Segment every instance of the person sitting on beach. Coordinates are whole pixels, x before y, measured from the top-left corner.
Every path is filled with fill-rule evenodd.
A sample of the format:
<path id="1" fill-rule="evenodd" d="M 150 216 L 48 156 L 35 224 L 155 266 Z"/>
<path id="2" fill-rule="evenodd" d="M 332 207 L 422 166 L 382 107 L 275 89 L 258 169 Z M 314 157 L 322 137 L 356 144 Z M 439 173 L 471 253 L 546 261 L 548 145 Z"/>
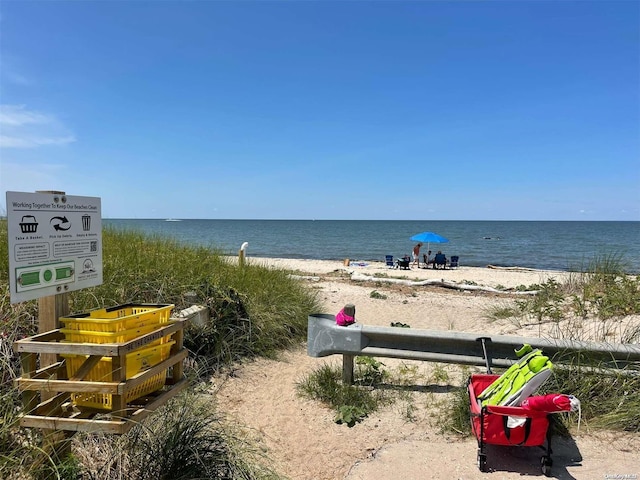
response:
<path id="1" fill-rule="evenodd" d="M 442 268 L 446 268 L 446 266 L 447 260 L 445 255 L 440 251 L 438 251 L 434 258 L 433 263 L 433 268 L 435 269 L 440 267 L 441 266 Z"/>
<path id="2" fill-rule="evenodd" d="M 432 264 L 433 262 L 434 261 L 430 259 L 431 253 L 432 253 L 431 250 L 428 250 L 427 254 L 423 254 L 423 260 L 424 268 L 428 268 L 429 264 Z"/>
<path id="3" fill-rule="evenodd" d="M 403 257 L 396 260 L 396 268 L 406 269 L 410 269 L 410 267 L 411 257 L 407 254 L 406 253 Z"/>
<path id="4" fill-rule="evenodd" d="M 413 248 L 413 265 L 417 265 L 419 269 L 419 259 L 420 249 L 422 245 L 422 243 L 417 243 Z"/>

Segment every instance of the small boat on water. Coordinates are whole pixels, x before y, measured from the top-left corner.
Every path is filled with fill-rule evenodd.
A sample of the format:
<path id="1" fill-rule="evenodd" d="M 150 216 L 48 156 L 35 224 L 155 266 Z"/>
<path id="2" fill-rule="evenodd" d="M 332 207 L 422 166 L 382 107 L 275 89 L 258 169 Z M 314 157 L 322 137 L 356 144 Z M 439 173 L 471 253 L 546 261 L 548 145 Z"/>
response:
<path id="1" fill-rule="evenodd" d="M 170 222 L 178 222 L 182 221 L 180 219 L 168 218 L 169 219 L 165 219 L 165 221 Z"/>

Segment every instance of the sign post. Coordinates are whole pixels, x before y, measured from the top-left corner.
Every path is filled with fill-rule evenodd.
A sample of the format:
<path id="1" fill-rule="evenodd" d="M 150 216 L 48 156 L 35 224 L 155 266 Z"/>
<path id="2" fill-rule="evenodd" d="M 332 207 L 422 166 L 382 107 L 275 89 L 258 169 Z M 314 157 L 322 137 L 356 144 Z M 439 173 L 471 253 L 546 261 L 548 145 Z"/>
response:
<path id="1" fill-rule="evenodd" d="M 102 284 L 102 244 L 101 203 L 99 198 L 70 196 L 58 191 L 44 191 L 34 193 L 6 192 L 10 290 L 11 304 L 38 298 L 39 332 L 43 333 L 59 327 L 59 317 L 69 314 L 68 292 L 83 288 Z M 41 367 L 48 366 L 56 361 L 56 354 L 41 354 Z"/>
<path id="2" fill-rule="evenodd" d="M 64 293 L 102 284 L 102 234 L 100 198 L 72 196 L 66 195 L 62 192 L 39 192 L 33 193 L 7 192 L 7 217 L 9 256 L 9 277 L 12 303 Z"/>
<path id="3" fill-rule="evenodd" d="M 11 304 L 38 298 L 39 332 L 42 333 L 59 328 L 59 317 L 69 314 L 68 292 L 102 283 L 102 244 L 101 203 L 99 198 L 70 196 L 61 191 L 43 191 L 34 193 L 6 192 L 10 292 Z M 70 443 L 66 441 L 64 433 L 43 429 L 45 448 L 52 448 L 62 456 L 70 452 Z M 56 353 L 41 353 L 40 358 L 40 369 L 53 364 L 57 361 Z M 44 401 L 55 396 L 55 392 L 42 391 L 40 399 Z"/>

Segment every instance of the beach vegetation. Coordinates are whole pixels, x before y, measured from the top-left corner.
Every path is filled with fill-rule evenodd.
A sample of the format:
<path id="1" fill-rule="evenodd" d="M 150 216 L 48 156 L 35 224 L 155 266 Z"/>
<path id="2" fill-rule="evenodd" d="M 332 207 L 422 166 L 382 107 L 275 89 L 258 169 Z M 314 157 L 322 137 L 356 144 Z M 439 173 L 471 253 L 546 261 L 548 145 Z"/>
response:
<path id="1" fill-rule="evenodd" d="M 519 310 L 510 304 L 506 303 L 500 303 L 498 304 L 494 304 L 487 307 L 483 310 L 484 317 L 491 321 L 513 318 L 519 316 Z"/>
<path id="2" fill-rule="evenodd" d="M 452 433 L 466 437 L 472 434 L 470 423 L 470 411 L 469 396 L 466 384 L 464 386 L 452 389 L 451 393 L 447 400 L 443 400 L 440 408 L 436 412 L 436 416 L 435 421 L 442 433 Z M 467 378 L 470 374 L 468 368 L 463 368 L 463 378 Z"/>
<path id="3" fill-rule="evenodd" d="M 390 322 L 390 326 L 392 327 L 405 328 L 411 328 L 409 324 L 404 323 L 400 322 Z"/>
<path id="4" fill-rule="evenodd" d="M 448 368 L 441 364 L 436 364 L 429 373 L 422 372 L 417 363 L 401 362 L 397 367 L 390 369 L 384 364 L 371 357 L 356 357 L 353 385 L 346 385 L 341 381 L 342 375 L 341 366 L 324 364 L 305 376 L 296 386 L 299 395 L 322 402 L 336 411 L 336 422 L 354 425 L 360 422 L 383 406 L 397 405 L 399 413 L 408 421 L 415 421 L 421 409 L 419 401 L 420 394 L 433 395 L 433 391 L 448 391 L 451 380 Z M 443 400 L 432 396 L 428 402 L 427 409 L 440 414 L 439 408 L 446 405 Z M 356 412 L 361 415 L 355 417 Z"/>
<path id="5" fill-rule="evenodd" d="M 374 278 L 390 278 L 390 276 L 386 273 L 375 272 L 373 275 Z"/>
<path id="6" fill-rule="evenodd" d="M 369 385 L 380 384 L 389 377 L 388 371 L 384 368 L 385 364 L 372 357 L 363 356 L 355 358 L 355 363 L 358 367 L 358 376 L 362 384 Z"/>
<path id="7" fill-rule="evenodd" d="M 432 382 L 440 384 L 446 384 L 449 382 L 450 378 L 448 370 L 441 364 L 436 363 L 431 373 L 430 377 Z"/>
<path id="8" fill-rule="evenodd" d="M 83 478 L 115 479 L 125 477 L 132 480 L 214 478 L 230 478 L 242 480 L 277 478 L 269 467 L 262 466 L 269 463 L 260 452 L 243 440 L 243 436 L 224 423 L 209 396 L 196 391 L 190 391 L 173 399 L 142 424 L 137 425 L 126 435 L 115 437 L 102 434 L 79 434 L 73 442 L 86 447 L 77 449 L 82 456 Z"/>
<path id="9" fill-rule="evenodd" d="M 588 270 L 570 272 L 565 281 L 560 282 L 552 278 L 542 283 L 529 286 L 527 290 L 537 292 L 532 295 L 486 308 L 484 312 L 485 318 L 494 320 L 510 318 L 518 328 L 524 325 L 537 324 L 541 334 L 543 324 L 552 323 L 555 327 L 546 333 L 558 338 L 566 338 L 608 342 L 637 343 L 640 339 L 638 322 L 623 322 L 624 318 L 640 314 L 640 276 L 625 274 L 617 255 L 600 257 L 587 264 Z"/>
<path id="10" fill-rule="evenodd" d="M 356 362 L 354 370 L 354 385 L 342 383 L 342 368 L 334 365 L 325 364 L 302 378 L 296 385 L 297 393 L 304 397 L 317 400 L 325 404 L 334 410 L 336 414 L 335 419 L 336 423 L 345 424 L 351 427 L 365 419 L 370 414 L 389 401 L 384 390 L 375 389 L 388 375 L 381 363 L 373 359 L 369 361 Z"/>
<path id="11" fill-rule="evenodd" d="M 207 380 L 212 371 L 229 367 L 232 361 L 259 356 L 276 357 L 282 350 L 297 346 L 305 340 L 308 315 L 321 309 L 316 293 L 284 271 L 251 264 L 239 265 L 211 249 L 184 245 L 175 240 L 129 231 L 103 228 L 103 284 L 69 293 L 70 311 L 77 312 L 129 303 L 174 304 L 177 311 L 196 303 L 208 307 L 212 322 L 203 326 L 186 327 L 184 342 L 189 351 L 186 371 L 194 383 L 191 390 L 197 390 L 199 383 Z M 211 415 L 205 413 L 199 402 L 180 397 L 163 408 L 161 422 L 157 412 L 129 433 L 120 437 L 92 438 L 86 442 L 99 444 L 94 453 L 98 456 L 110 451 L 121 460 L 106 467 L 109 475 L 90 478 L 162 478 L 151 474 L 195 461 L 204 472 L 235 472 L 230 478 L 276 478 L 254 465 L 249 465 L 231 443 L 233 439 Z M 22 408 L 19 394 L 12 381 L 20 372 L 19 360 L 12 348 L 14 342 L 38 332 L 38 308 L 36 300 L 11 304 L 9 290 L 7 228 L 6 221 L 0 221 L 0 456 L 0 478 L 40 478 L 44 470 L 52 478 L 73 478 L 76 469 L 85 472 L 92 469 L 84 443 L 73 442 L 72 456 L 59 458 L 41 448 L 43 438 L 37 429 L 20 429 L 18 421 Z M 172 454 L 182 457 L 160 460 L 165 445 L 171 445 Z M 185 427 L 162 431 L 162 423 L 170 420 Z M 163 442 L 153 443 L 148 432 L 165 437 Z M 145 449 L 130 451 L 134 437 Z M 157 466 L 149 462 L 171 461 L 176 463 Z M 204 475 L 200 478 L 222 478 Z"/>
<path id="12" fill-rule="evenodd" d="M 375 299 L 381 300 L 385 300 L 388 298 L 387 295 L 381 293 L 376 290 L 374 290 L 369 294 L 370 298 Z"/>

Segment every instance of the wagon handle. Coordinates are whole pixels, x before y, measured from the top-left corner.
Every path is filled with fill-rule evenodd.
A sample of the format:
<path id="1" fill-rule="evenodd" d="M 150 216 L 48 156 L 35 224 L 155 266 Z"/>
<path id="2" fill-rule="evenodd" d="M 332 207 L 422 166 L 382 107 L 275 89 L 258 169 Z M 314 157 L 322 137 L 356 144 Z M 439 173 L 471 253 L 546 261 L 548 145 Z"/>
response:
<path id="1" fill-rule="evenodd" d="M 491 337 L 480 337 L 476 339 L 476 340 L 481 342 L 482 346 L 483 354 L 485 361 L 486 366 L 487 374 L 491 374 L 493 373 L 491 369 L 491 358 L 488 353 L 488 348 L 486 343 L 491 342 Z"/>

